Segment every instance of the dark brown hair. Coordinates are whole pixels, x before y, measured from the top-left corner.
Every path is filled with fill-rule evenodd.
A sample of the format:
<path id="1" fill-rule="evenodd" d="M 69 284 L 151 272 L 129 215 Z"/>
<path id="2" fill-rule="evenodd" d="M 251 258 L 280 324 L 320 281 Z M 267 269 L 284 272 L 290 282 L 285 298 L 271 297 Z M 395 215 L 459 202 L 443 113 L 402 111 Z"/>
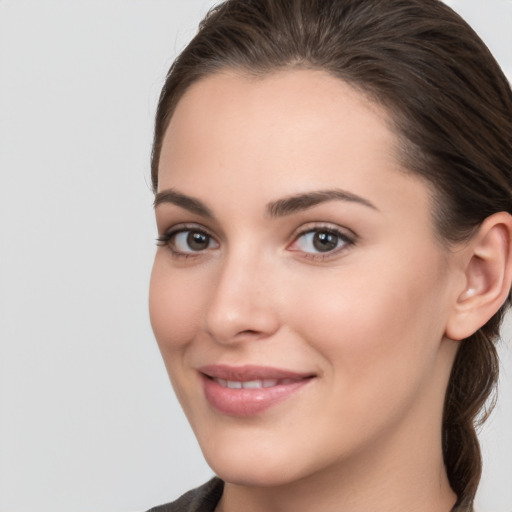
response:
<path id="1" fill-rule="evenodd" d="M 487 216 L 500 211 L 512 212 L 512 91 L 500 68 L 483 42 L 459 16 L 439 0 L 228 0 L 211 10 L 202 22 L 198 33 L 172 65 L 162 91 L 157 111 L 151 168 L 153 186 L 156 192 L 158 180 L 158 165 L 163 136 L 178 101 L 191 84 L 209 75 L 229 68 L 260 77 L 283 68 L 306 68 L 323 70 L 347 82 L 387 109 L 400 143 L 404 167 L 428 182 L 433 188 L 433 213 L 439 236 L 446 244 L 467 239 Z M 459 510 L 471 510 L 481 473 L 481 455 L 475 428 L 496 385 L 499 365 L 495 346 L 504 310 L 510 300 L 510 296 L 503 308 L 481 329 L 460 344 L 447 390 L 442 429 L 444 459 L 450 484 L 457 495 Z"/>

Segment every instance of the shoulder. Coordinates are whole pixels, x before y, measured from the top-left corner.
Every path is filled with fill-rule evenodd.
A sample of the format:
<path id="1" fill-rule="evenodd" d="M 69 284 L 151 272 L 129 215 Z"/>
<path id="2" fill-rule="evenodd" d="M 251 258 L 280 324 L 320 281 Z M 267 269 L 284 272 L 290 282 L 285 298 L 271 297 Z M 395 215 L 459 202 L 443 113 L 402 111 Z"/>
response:
<path id="1" fill-rule="evenodd" d="M 186 493 L 176 500 L 171 503 L 155 507 L 146 512 L 214 512 L 216 506 L 223 492 L 224 482 L 218 478 L 213 479 L 201 486 Z"/>

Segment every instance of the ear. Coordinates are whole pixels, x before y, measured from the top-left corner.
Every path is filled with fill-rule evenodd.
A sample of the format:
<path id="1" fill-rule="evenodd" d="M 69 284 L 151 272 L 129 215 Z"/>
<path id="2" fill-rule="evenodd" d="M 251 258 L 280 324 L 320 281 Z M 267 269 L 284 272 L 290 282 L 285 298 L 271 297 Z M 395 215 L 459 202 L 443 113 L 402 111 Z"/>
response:
<path id="1" fill-rule="evenodd" d="M 461 253 L 464 275 L 464 288 L 458 293 L 457 300 L 447 322 L 445 334 L 448 338 L 455 340 L 461 340 L 472 335 L 488 321 L 500 308 L 508 297 L 512 280 L 512 216 L 505 212 L 499 212 L 485 219 L 476 233 Z"/>

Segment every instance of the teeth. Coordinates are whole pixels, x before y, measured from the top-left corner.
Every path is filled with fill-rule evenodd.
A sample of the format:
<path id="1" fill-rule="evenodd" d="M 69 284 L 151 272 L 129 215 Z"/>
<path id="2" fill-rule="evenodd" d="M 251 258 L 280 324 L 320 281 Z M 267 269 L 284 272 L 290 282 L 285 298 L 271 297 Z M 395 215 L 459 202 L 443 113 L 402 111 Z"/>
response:
<path id="1" fill-rule="evenodd" d="M 280 380 L 276 379 L 270 379 L 247 381 L 242 382 L 240 381 L 229 381 L 224 379 L 217 378 L 213 379 L 219 384 L 224 387 L 231 389 L 250 389 L 267 388 L 275 386 L 279 384 L 288 384 L 294 381 L 291 379 L 284 379 Z"/>
<path id="2" fill-rule="evenodd" d="M 243 382 L 242 385 L 244 389 L 248 389 L 261 388 L 263 385 L 261 380 L 253 380 L 255 381 L 251 381 Z"/>

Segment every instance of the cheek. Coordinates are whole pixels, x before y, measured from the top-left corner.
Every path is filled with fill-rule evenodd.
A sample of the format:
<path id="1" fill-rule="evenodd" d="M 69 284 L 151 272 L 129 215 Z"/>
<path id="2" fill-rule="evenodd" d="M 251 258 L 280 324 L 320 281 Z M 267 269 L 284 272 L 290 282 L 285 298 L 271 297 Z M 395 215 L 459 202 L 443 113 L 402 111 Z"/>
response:
<path id="1" fill-rule="evenodd" d="M 199 328 L 201 323 L 202 303 L 201 297 L 197 292 L 202 288 L 195 285 L 197 278 L 189 273 L 173 271 L 167 263 L 165 253 L 162 251 L 156 254 L 150 281 L 149 306 L 151 324 L 158 344 L 163 355 L 168 352 L 179 350 L 190 342 Z"/>
<path id="2" fill-rule="evenodd" d="M 324 358 L 332 369 L 336 379 L 343 379 L 347 386 L 368 386 L 381 380 L 402 381 L 415 378 L 414 375 L 434 362 L 438 345 L 443 333 L 442 309 L 438 283 L 440 278 L 437 266 L 431 264 L 429 271 L 421 275 L 404 269 L 402 265 L 389 262 L 388 266 L 370 265 L 359 268 L 357 272 L 339 268 L 331 274 L 302 282 L 303 290 L 296 290 L 294 297 L 302 297 L 302 301 L 289 297 L 290 310 L 295 323 L 295 327 Z"/>
<path id="3" fill-rule="evenodd" d="M 326 403 L 321 405 L 331 410 L 331 416 L 324 421 L 325 437 L 330 435 L 340 443 L 355 446 L 363 440 L 373 439 L 389 426 L 398 424 L 412 409 L 419 411 L 424 404 L 431 403 L 431 384 L 435 371 L 439 343 L 442 333 L 436 313 L 438 299 L 434 293 L 427 294 L 428 283 L 394 272 L 387 268 L 384 279 L 379 281 L 377 274 L 369 272 L 364 279 L 346 275 L 339 279 L 333 276 L 324 282 L 318 280 L 297 293 L 304 298 L 289 304 L 293 307 L 294 327 L 323 360 Z"/>

